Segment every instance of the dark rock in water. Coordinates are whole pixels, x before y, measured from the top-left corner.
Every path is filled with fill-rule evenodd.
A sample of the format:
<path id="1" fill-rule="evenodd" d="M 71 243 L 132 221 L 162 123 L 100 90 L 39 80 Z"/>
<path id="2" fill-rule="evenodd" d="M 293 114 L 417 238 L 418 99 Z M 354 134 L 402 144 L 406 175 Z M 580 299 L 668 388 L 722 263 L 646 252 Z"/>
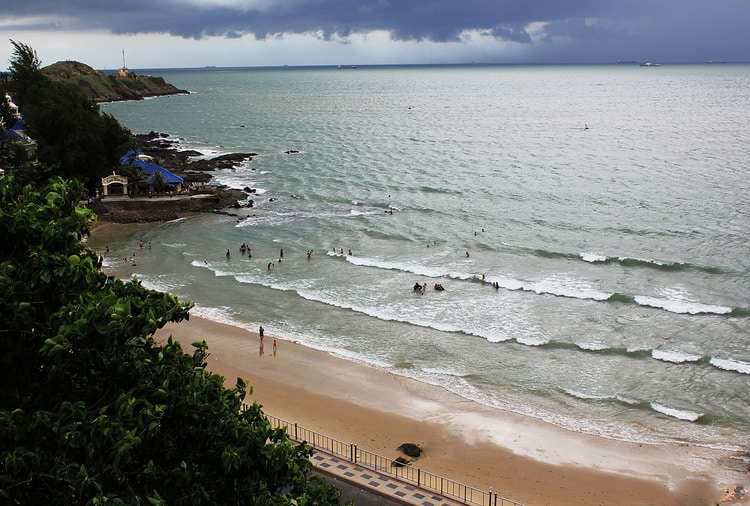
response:
<path id="1" fill-rule="evenodd" d="M 203 172 L 221 170 L 230 170 L 247 161 L 251 161 L 258 153 L 230 153 L 210 158 L 192 159 L 203 155 L 199 152 L 194 150 L 179 150 L 179 140 L 169 138 L 166 134 L 158 133 L 153 131 L 146 134 L 137 134 L 136 138 L 139 149 L 145 154 L 149 155 L 158 160 L 158 164 L 173 172 L 182 175 L 187 171 L 196 172 Z"/>
<path id="2" fill-rule="evenodd" d="M 392 467 L 403 467 L 410 464 L 410 461 L 403 457 L 399 457 L 392 461 Z"/>
<path id="3" fill-rule="evenodd" d="M 416 459 L 420 457 L 422 451 L 420 447 L 416 444 L 412 443 L 404 443 L 397 448 L 397 450 L 412 458 Z"/>

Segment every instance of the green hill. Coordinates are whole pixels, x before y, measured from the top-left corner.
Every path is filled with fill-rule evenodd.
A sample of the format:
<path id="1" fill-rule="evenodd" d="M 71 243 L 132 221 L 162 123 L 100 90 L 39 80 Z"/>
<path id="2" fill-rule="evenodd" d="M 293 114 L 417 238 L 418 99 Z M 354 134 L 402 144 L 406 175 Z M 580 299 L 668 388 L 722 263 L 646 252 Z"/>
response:
<path id="1" fill-rule="evenodd" d="M 68 82 L 95 102 L 102 102 L 128 100 L 137 100 L 149 97 L 187 93 L 166 82 L 162 77 L 140 76 L 124 69 L 113 75 L 102 72 L 82 63 L 73 61 L 61 61 L 45 67 L 40 71 L 48 78 L 57 81 Z"/>

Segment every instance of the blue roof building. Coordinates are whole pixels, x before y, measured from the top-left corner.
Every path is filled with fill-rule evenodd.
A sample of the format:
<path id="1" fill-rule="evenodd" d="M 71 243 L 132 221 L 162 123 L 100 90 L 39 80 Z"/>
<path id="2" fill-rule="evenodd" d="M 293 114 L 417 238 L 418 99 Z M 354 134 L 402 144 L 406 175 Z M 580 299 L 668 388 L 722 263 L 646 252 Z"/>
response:
<path id="1" fill-rule="evenodd" d="M 159 173 L 165 183 L 177 186 L 177 191 L 179 191 L 184 183 L 184 179 L 164 168 L 154 163 L 150 157 L 144 154 L 139 150 L 130 150 L 120 158 L 121 165 L 134 165 L 139 167 L 147 176 L 146 182 L 151 186 L 153 183 L 153 178 L 155 174 Z"/>

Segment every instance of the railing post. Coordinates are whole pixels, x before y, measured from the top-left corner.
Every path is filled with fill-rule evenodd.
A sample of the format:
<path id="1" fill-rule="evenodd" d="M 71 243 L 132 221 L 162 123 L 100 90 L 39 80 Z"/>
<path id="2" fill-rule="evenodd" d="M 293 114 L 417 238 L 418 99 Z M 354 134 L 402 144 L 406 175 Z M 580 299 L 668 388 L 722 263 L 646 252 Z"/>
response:
<path id="1" fill-rule="evenodd" d="M 351 457 L 352 462 L 356 464 L 357 462 L 357 449 L 356 445 L 352 443 L 351 446 Z"/>
<path id="2" fill-rule="evenodd" d="M 294 436 L 295 440 L 299 441 L 298 436 L 298 425 L 295 421 L 294 426 Z"/>
<path id="3" fill-rule="evenodd" d="M 418 467 L 417 469 L 417 485 L 418 487 L 421 486 L 421 471 Z"/>

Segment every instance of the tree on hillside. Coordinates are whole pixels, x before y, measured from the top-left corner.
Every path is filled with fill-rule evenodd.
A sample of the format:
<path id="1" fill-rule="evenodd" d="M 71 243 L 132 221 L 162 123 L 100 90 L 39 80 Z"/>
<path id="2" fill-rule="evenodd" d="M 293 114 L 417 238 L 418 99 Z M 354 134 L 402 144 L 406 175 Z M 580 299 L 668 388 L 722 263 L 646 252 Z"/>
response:
<path id="1" fill-rule="evenodd" d="M 119 166 L 119 157 L 134 143 L 133 134 L 110 115 L 100 113 L 99 107 L 78 89 L 47 79 L 39 69 L 40 61 L 34 50 L 24 44 L 12 41 L 15 50 L 10 62 L 10 84 L 17 104 L 22 111 L 28 128 L 29 135 L 38 142 L 38 160 L 57 168 L 57 174 L 67 178 L 76 178 L 84 181 L 88 189 L 93 193 L 100 183 L 100 178 Z"/>
<path id="2" fill-rule="evenodd" d="M 26 90 L 44 83 L 45 79 L 41 72 L 41 61 L 35 51 L 28 45 L 13 40 L 9 40 L 14 48 L 14 52 L 9 62 L 9 69 L 12 79 L 12 89 L 16 103 L 21 108 L 26 102 Z"/>
<path id="3" fill-rule="evenodd" d="M 234 389 L 224 389 L 223 378 L 206 371 L 207 346 L 195 342 L 193 354 L 185 354 L 178 343 L 155 344 L 152 334 L 167 323 L 187 319 L 190 304 L 179 302 L 175 296 L 144 288 L 138 281 L 124 282 L 101 273 L 98 256 L 81 243 L 95 219 L 91 211 L 77 205 L 83 186 L 78 182 L 53 179 L 43 188 L 21 187 L 12 175 L 0 179 L 0 234 L 14 240 L 0 242 L 0 354 L 0 501 L 4 504 L 204 504 L 321 505 L 338 503 L 339 491 L 310 474 L 310 446 L 292 444 L 284 430 L 272 428 L 257 404 L 243 411 L 241 403 L 249 388 L 239 379 Z"/>

